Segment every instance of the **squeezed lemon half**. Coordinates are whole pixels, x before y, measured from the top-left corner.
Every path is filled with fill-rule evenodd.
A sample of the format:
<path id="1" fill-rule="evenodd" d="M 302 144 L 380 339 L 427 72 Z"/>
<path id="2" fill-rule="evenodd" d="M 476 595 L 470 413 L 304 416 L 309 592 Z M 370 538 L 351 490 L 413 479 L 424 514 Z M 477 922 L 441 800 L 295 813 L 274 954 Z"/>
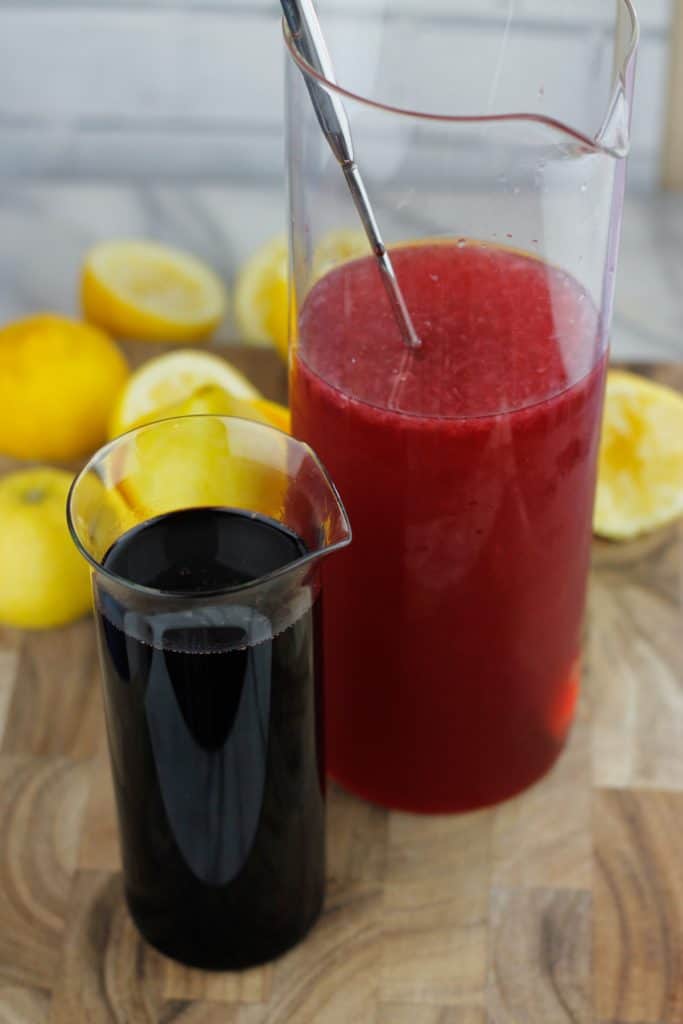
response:
<path id="1" fill-rule="evenodd" d="M 615 370 L 608 373 L 602 441 L 600 450 L 598 483 L 594 528 L 598 535 L 614 540 L 631 539 L 673 522 L 683 513 L 683 395 L 631 373 Z"/>
<path id="2" fill-rule="evenodd" d="M 88 253 L 83 266 L 81 282 L 81 297 L 84 314 L 88 320 L 120 337 L 152 341 L 179 342 L 198 341 L 210 335 L 225 316 L 227 305 L 226 292 L 220 279 L 208 266 L 194 256 L 174 248 L 147 241 L 111 241 L 98 244 Z"/>

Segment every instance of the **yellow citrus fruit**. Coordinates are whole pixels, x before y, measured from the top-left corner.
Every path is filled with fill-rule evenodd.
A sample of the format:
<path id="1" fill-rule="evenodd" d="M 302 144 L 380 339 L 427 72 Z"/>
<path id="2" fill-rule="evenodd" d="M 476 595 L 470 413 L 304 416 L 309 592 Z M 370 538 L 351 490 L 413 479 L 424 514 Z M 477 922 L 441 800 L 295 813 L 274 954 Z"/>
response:
<path id="1" fill-rule="evenodd" d="M 0 563 L 2 567 L 0 578 L 0 621 L 13 627 L 35 629 L 61 626 L 86 614 L 91 606 L 89 570 L 73 543 L 68 531 L 65 514 L 66 500 L 72 477 L 68 472 L 50 468 L 19 470 L 0 479 Z"/>
<path id="2" fill-rule="evenodd" d="M 253 400 L 260 399 L 261 395 L 248 379 L 226 360 L 217 355 L 200 350 L 189 349 L 170 352 L 149 361 L 132 374 L 117 400 L 110 419 L 109 432 L 112 438 L 135 426 L 164 417 L 161 411 L 186 400 L 199 390 L 207 386 L 220 388 L 235 399 Z"/>
<path id="3" fill-rule="evenodd" d="M 139 514 L 150 516 L 188 507 L 231 506 L 273 516 L 282 504 L 286 481 L 283 465 L 286 460 L 286 440 L 281 434 L 260 435 L 257 439 L 257 452 L 249 425 L 236 419 L 230 423 L 210 416 L 186 416 L 147 425 L 131 437 L 129 446 L 123 450 L 118 476 L 118 488 L 129 505 Z"/>
<path id="4" fill-rule="evenodd" d="M 0 330 L 0 451 L 17 458 L 64 461 L 78 458 L 91 452 L 102 443 L 115 396 L 128 375 L 128 368 L 123 355 L 107 335 L 96 328 L 54 314 L 40 314 L 8 325 Z"/>
<path id="5" fill-rule="evenodd" d="M 283 358 L 287 359 L 290 330 L 289 317 L 296 321 L 295 303 L 288 304 L 288 249 L 286 237 L 280 234 L 264 244 L 252 255 L 239 274 L 235 291 L 235 315 L 242 340 L 249 343 L 272 343 Z M 371 252 L 364 232 L 353 230 L 334 230 L 324 236 L 314 252 L 312 269 L 314 282 L 335 266 Z"/>
<path id="6" fill-rule="evenodd" d="M 87 255 L 82 271 L 81 296 L 84 313 L 87 319 L 121 337 L 152 341 L 183 342 L 197 341 L 210 335 L 224 317 L 227 304 L 225 290 L 218 276 L 200 260 L 179 250 L 148 241 L 111 241 L 96 245 Z"/>
<path id="7" fill-rule="evenodd" d="M 70 509 L 73 527 L 82 545 L 95 560 L 100 562 L 119 537 L 137 524 L 138 520 L 116 485 L 116 480 L 105 483 L 96 471 L 91 471 L 80 479 L 73 493 Z"/>
<path id="8" fill-rule="evenodd" d="M 202 416 L 231 416 L 263 423 L 288 433 L 290 426 L 289 409 L 261 397 L 244 399 L 215 386 L 207 386 L 199 389 L 188 398 L 159 410 L 147 423 L 184 417 L 180 424 L 172 423 L 158 431 L 143 431 L 134 439 L 132 451 L 128 451 L 119 465 L 120 477 L 117 487 L 130 506 L 149 515 L 190 506 L 229 504 L 274 515 L 284 493 L 285 479 L 276 468 L 264 468 L 263 464 L 238 451 L 239 426 L 230 427 Z M 270 447 L 270 457 L 285 443 L 275 437 L 263 439 L 262 443 Z M 270 458 L 276 467 L 278 458 Z"/>
<path id="9" fill-rule="evenodd" d="M 282 357 L 286 359 L 288 350 L 288 250 L 286 238 L 282 235 L 274 238 L 258 249 L 247 262 L 238 276 L 235 291 L 235 313 L 240 339 L 248 343 L 272 343 Z"/>
<path id="10" fill-rule="evenodd" d="M 263 398 L 251 399 L 237 398 L 221 388 L 207 386 L 198 390 L 186 400 L 162 409 L 153 419 L 166 419 L 181 416 L 214 415 L 238 417 L 268 424 L 289 434 L 291 425 L 290 411 L 286 407 Z"/>
<path id="11" fill-rule="evenodd" d="M 628 372 L 611 371 L 608 377 L 594 527 L 597 534 L 613 540 L 630 539 L 672 522 L 683 513 L 683 395 Z"/>
<path id="12" fill-rule="evenodd" d="M 317 280 L 336 267 L 346 262 L 371 254 L 371 250 L 365 233 L 361 230 L 353 230 L 341 229 L 329 232 L 321 240 L 315 250 L 313 258 L 313 278 Z"/>

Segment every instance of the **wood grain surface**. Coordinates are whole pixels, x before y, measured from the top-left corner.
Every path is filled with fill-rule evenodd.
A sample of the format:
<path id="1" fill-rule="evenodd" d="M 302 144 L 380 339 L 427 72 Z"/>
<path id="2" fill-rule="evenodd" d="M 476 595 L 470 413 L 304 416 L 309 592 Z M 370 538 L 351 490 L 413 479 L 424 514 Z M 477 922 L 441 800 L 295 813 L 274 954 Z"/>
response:
<path id="1" fill-rule="evenodd" d="M 626 546 L 596 542 L 590 592 L 584 691 L 572 740 L 553 773 L 526 794 L 494 810 L 456 817 L 426 818 L 383 812 L 331 786 L 328 804 L 328 888 L 324 915 L 307 941 L 275 964 L 242 973 L 207 974 L 170 962 L 145 945 L 132 925 L 124 903 L 92 622 L 86 620 L 60 630 L 35 635 L 0 628 L 0 1024 L 537 1024 L 683 1024 L 683 528 L 675 526 Z M 234 359 L 273 397 L 283 397 L 286 374 L 269 352 L 238 350 Z M 661 367 L 651 374 L 683 388 L 683 368 Z"/>

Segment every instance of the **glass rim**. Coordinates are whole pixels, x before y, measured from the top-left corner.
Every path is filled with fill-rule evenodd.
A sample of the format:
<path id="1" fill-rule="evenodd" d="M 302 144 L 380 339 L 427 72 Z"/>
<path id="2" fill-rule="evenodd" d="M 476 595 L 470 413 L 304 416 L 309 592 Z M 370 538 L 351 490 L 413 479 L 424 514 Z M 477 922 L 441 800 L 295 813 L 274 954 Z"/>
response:
<path id="1" fill-rule="evenodd" d="M 627 49 L 617 77 L 617 82 L 610 95 L 606 108 L 607 113 L 596 136 L 592 137 L 569 125 L 551 116 L 524 111 L 499 114 L 485 114 L 451 115 L 412 110 L 369 98 L 328 79 L 318 71 L 301 55 L 285 19 L 281 21 L 284 40 L 290 55 L 304 76 L 313 78 L 326 88 L 340 96 L 379 111 L 422 121 L 448 124 L 505 123 L 519 121 L 536 123 L 558 130 L 593 150 L 621 159 L 628 155 L 629 147 L 606 145 L 601 139 L 618 96 L 620 83 L 626 82 L 629 69 L 634 61 L 640 38 L 640 24 L 633 0 L 617 0 L 619 7 L 628 13 L 631 23 L 631 33 Z"/>
<path id="2" fill-rule="evenodd" d="M 170 417 L 132 428 L 105 444 L 94 453 L 72 481 L 67 495 L 66 516 L 69 532 L 78 551 L 86 560 L 94 572 L 121 587 L 144 597 L 187 603 L 234 596 L 274 582 L 297 570 L 313 564 L 328 555 L 347 547 L 352 542 L 352 530 L 346 509 L 327 469 L 314 450 L 306 443 L 272 425 L 240 417 L 215 414 L 194 414 L 194 415 Z M 313 460 L 335 502 L 341 518 L 344 534 L 337 542 L 318 550 L 306 553 L 299 558 L 254 580 L 225 587 L 188 592 L 161 589 L 140 584 L 107 568 L 88 551 L 78 534 L 74 521 L 73 506 L 77 489 L 89 474 L 96 471 L 96 467 L 125 441 L 164 424 L 174 424 L 186 420 L 210 420 L 223 422 L 248 424 L 249 428 L 283 437 Z M 143 523 L 157 517 L 149 516 Z M 213 506 L 187 506 L 192 507 L 217 507 Z"/>

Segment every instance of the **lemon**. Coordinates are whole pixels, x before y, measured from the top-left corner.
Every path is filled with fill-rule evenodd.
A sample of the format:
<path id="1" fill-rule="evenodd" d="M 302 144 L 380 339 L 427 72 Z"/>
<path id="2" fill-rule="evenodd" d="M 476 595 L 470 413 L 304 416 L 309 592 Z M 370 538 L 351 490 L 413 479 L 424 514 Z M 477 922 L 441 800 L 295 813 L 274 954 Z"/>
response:
<path id="1" fill-rule="evenodd" d="M 264 244 L 252 255 L 239 274 L 235 291 L 235 312 L 238 328 L 245 343 L 272 343 L 283 358 L 287 359 L 290 330 L 289 316 L 296 322 L 295 302 L 289 303 L 288 268 L 288 247 L 285 235 L 279 235 Z M 317 280 L 334 267 L 370 252 L 368 241 L 362 231 L 341 229 L 330 232 L 322 238 L 313 255 L 312 268 L 313 281 Z"/>
<path id="2" fill-rule="evenodd" d="M 288 352 L 288 248 L 285 236 L 281 235 L 274 238 L 258 249 L 247 262 L 238 276 L 235 289 L 235 316 L 242 340 L 248 343 L 272 343 L 285 360 Z"/>
<path id="3" fill-rule="evenodd" d="M 238 507 L 274 517 L 282 505 L 287 480 L 282 466 L 286 458 L 286 440 L 281 434 L 262 435 L 255 440 L 247 424 L 237 420 L 230 423 L 208 416 L 189 416 L 146 426 L 131 438 L 118 474 L 118 487 L 123 497 L 138 515 L 152 516 L 187 507 L 220 506 Z"/>
<path id="4" fill-rule="evenodd" d="M 15 472 L 0 479 L 0 562 L 2 569 L 0 580 L 0 621 L 13 627 L 36 629 L 61 626 L 84 615 L 91 607 L 89 570 L 70 539 L 65 516 L 65 507 L 72 476 L 65 471 L 47 468 L 40 468 Z"/>
<path id="5" fill-rule="evenodd" d="M 290 412 L 286 407 L 263 398 L 253 399 L 237 398 L 221 388 L 209 386 L 200 389 L 184 401 L 161 410 L 153 419 L 174 418 L 180 416 L 207 415 L 233 416 L 264 423 L 276 427 L 286 433 L 290 433 Z"/>
<path id="6" fill-rule="evenodd" d="M 57 315 L 41 314 L 8 325 L 0 330 L 0 451 L 17 458 L 64 461 L 75 459 L 90 453 L 103 442 L 115 395 L 128 375 L 128 368 L 123 356 L 108 336 L 98 329 Z"/>
<path id="7" fill-rule="evenodd" d="M 132 376 L 119 401 L 111 424 L 113 436 L 132 427 L 180 417 L 186 418 L 157 429 L 142 430 L 123 451 L 116 470 L 117 488 L 129 506 L 148 516 L 191 506 L 230 504 L 271 515 L 277 511 L 285 485 L 282 475 L 239 453 L 240 427 L 230 428 L 215 420 L 200 418 L 209 415 L 233 416 L 263 422 L 289 431 L 289 410 L 265 399 L 235 367 L 216 355 L 194 350 L 183 350 L 162 355 L 146 364 Z M 280 443 L 275 437 L 262 439 L 271 453 Z M 242 436 L 242 448 L 248 449 L 251 438 Z"/>
<path id="8" fill-rule="evenodd" d="M 72 495 L 70 511 L 75 532 L 82 545 L 96 561 L 101 562 L 116 540 L 129 529 L 133 528 L 139 522 L 129 504 L 125 501 L 114 480 L 108 484 L 104 482 L 96 471 L 90 471 L 80 479 Z M 113 475 L 110 468 L 108 475 Z"/>
<path id="9" fill-rule="evenodd" d="M 613 540 L 630 539 L 672 522 L 683 513 L 683 396 L 669 389 L 627 372 L 611 371 L 608 376 L 603 432 L 599 464 L 599 475 L 594 527 L 597 534 Z"/>
<path id="10" fill-rule="evenodd" d="M 161 411 L 185 401 L 202 388 L 207 386 L 218 387 L 236 399 L 252 400 L 261 398 L 260 394 L 244 375 L 228 362 L 215 354 L 190 349 L 170 352 L 149 361 L 132 374 L 117 401 L 110 420 L 109 431 L 111 437 L 115 437 L 134 426 L 160 418 Z"/>
<path id="11" fill-rule="evenodd" d="M 225 315 L 227 301 L 224 287 L 217 275 L 200 260 L 182 251 L 148 241 L 111 241 L 96 245 L 87 255 L 82 271 L 81 288 L 82 306 L 87 319 L 121 337 L 153 341 L 186 342 L 199 340 L 210 335 Z"/>
<path id="12" fill-rule="evenodd" d="M 336 267 L 344 263 L 370 254 L 371 250 L 365 233 L 361 230 L 340 229 L 331 231 L 323 237 L 315 250 L 313 258 L 313 277 L 317 280 Z"/>

